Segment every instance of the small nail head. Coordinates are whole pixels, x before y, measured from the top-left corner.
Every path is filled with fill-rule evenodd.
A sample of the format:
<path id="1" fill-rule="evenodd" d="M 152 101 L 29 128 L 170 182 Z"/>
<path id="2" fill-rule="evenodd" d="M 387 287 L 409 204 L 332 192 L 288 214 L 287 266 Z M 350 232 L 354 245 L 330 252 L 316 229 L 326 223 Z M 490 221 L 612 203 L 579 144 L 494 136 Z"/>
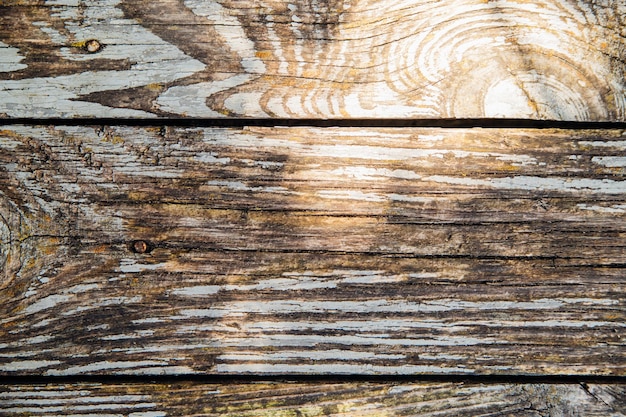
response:
<path id="1" fill-rule="evenodd" d="M 132 248 L 134 252 L 142 254 L 148 252 L 149 248 L 149 246 L 146 241 L 141 240 L 133 241 Z"/>
<path id="2" fill-rule="evenodd" d="M 92 39 L 85 42 L 85 48 L 88 53 L 95 53 L 99 51 L 103 48 L 103 46 L 99 41 L 95 39 Z"/>

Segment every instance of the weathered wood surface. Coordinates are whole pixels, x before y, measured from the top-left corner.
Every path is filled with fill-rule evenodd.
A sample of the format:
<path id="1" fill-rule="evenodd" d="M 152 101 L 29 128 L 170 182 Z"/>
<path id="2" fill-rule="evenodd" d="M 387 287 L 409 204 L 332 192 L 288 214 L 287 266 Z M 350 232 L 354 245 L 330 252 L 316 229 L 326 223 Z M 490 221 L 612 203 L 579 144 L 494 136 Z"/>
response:
<path id="1" fill-rule="evenodd" d="M 0 115 L 7 117 L 169 117 L 394 118 L 521 118 L 571 120 L 626 120 L 626 84 L 624 77 L 626 42 L 626 4 L 621 0 L 516 0 L 374 1 L 368 0 L 288 1 L 108 0 L 98 2 L 11 0 L 0 3 Z"/>
<path id="2" fill-rule="evenodd" d="M 617 130 L 585 130 L 270 128 L 164 128 L 14 125 L 0 130 L 0 216 L 2 280 L 0 286 L 0 372 L 5 375 L 152 374 L 513 374 L 560 375 L 580 374 L 625 375 L 624 334 L 624 273 L 626 269 L 626 134 Z"/>
<path id="3" fill-rule="evenodd" d="M 489 385 L 464 383 L 273 383 L 223 384 L 184 383 L 154 384 L 127 384 L 123 385 L 88 383 L 21 386 L 0 386 L 0 413 L 4 416 L 43 416 L 60 415 L 152 417 L 201 415 L 206 416 L 270 417 L 363 416 L 482 416 L 551 417 L 574 416 L 620 417 L 626 415 L 626 385 L 570 384 L 497 384 Z"/>

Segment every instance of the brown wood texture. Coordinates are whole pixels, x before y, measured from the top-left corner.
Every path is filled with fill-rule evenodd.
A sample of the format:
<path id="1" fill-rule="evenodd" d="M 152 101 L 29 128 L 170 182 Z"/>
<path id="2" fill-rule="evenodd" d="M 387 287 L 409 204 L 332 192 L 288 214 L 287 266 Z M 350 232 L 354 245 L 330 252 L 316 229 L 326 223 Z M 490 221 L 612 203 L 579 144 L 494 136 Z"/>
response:
<path id="1" fill-rule="evenodd" d="M 414 0 L 387 2 L 368 0 L 299 1 L 110 0 L 94 2 L 10 1 L 0 2 L 0 115 L 6 118 L 87 117 L 145 117 L 376 118 L 522 118 L 559 120 L 626 121 L 626 83 L 624 79 L 626 8 L 623 0 L 492 0 Z"/>
<path id="2" fill-rule="evenodd" d="M 0 386 L 0 413 L 6 417 L 69 415 L 92 416 L 121 416 L 144 417 L 182 416 L 294 417 L 303 416 L 481 416 L 552 417 L 575 416 L 617 417 L 626 415 L 624 404 L 626 394 L 625 385 L 570 384 L 481 384 L 459 383 L 260 383 L 243 384 L 162 383 L 148 384 L 111 384 L 89 383 L 12 386 Z"/>
<path id="3" fill-rule="evenodd" d="M 626 269 L 626 226 L 625 133 L 620 130 L 441 129 L 414 128 L 206 128 L 13 125 L 0 130 L 0 218 L 2 279 L 0 285 L 0 371 L 3 375 L 158 374 L 316 374 L 593 375 L 624 376 L 624 273 Z"/>

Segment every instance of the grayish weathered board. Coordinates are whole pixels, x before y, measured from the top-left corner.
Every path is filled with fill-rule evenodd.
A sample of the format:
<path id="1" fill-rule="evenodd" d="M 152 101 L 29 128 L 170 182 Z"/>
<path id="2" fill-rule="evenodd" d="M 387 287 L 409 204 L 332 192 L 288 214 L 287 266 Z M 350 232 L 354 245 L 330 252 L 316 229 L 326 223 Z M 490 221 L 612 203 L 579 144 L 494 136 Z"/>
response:
<path id="1" fill-rule="evenodd" d="M 6 417 L 75 415 L 95 417 L 112 416 L 150 417 L 205 415 L 206 416 L 249 417 L 387 416 L 431 416 L 448 417 L 475 416 L 556 417 L 571 416 L 622 417 L 626 415 L 626 385 L 568 384 L 518 384 L 424 383 L 272 383 L 262 382 L 243 384 L 162 383 L 148 384 L 111 384 L 89 383 L 12 386 L 0 386 L 0 413 Z"/>
<path id="2" fill-rule="evenodd" d="M 568 120 L 626 120 L 626 84 L 624 74 L 626 43 L 626 3 L 622 0 L 447 0 L 443 1 L 413 0 L 386 2 L 371 0 L 285 1 L 204 0 L 66 1 L 11 0 L 0 3 L 0 115 L 7 117 L 186 117 L 377 118 L 522 118 Z"/>
<path id="3" fill-rule="evenodd" d="M 0 372 L 5 375 L 158 374 L 212 373 L 217 374 L 449 374 L 624 375 L 624 276 L 626 261 L 626 135 L 620 130 L 598 130 L 267 128 L 163 128 L 15 125 L 0 129 L 0 265 Z"/>

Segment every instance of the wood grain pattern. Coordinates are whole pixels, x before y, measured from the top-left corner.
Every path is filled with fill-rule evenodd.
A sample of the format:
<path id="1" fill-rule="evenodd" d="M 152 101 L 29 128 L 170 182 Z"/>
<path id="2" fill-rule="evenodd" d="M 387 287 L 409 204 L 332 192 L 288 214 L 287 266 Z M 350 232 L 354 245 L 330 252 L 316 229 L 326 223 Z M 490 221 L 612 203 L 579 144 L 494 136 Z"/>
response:
<path id="1" fill-rule="evenodd" d="M 268 128 L 147 128 L 116 126 L 23 126 L 4 126 L 0 133 L 0 224 L 3 272 L 0 294 L 0 373 L 5 374 L 77 375 L 82 374 L 447 374 L 624 375 L 624 284 L 626 233 L 625 137 L 621 130 L 599 130 Z"/>
<path id="2" fill-rule="evenodd" d="M 261 383 L 244 384 L 204 384 L 200 383 L 114 384 L 85 383 L 14 386 L 0 386 L 0 414 L 9 417 L 28 415 L 35 416 L 67 415 L 96 416 L 126 415 L 136 417 L 187 416 L 193 415 L 214 416 L 262 417 L 321 416 L 484 416 L 502 417 L 507 416 L 537 417 L 584 416 L 617 417 L 626 415 L 624 400 L 626 394 L 624 385 L 570 384 L 522 384 L 418 383 Z"/>
<path id="3" fill-rule="evenodd" d="M 626 121 L 626 84 L 624 77 L 626 42 L 626 6 L 622 0 L 591 1 L 587 0 L 449 0 L 441 1 L 411 0 L 381 3 L 373 0 L 279 1 L 190 0 L 69 2 L 35 1 L 3 1 L 0 14 L 0 115 L 6 117 L 168 117 L 355 118 L 524 118 L 561 120 Z M 96 38 L 104 47 L 90 54 L 85 42 Z"/>

